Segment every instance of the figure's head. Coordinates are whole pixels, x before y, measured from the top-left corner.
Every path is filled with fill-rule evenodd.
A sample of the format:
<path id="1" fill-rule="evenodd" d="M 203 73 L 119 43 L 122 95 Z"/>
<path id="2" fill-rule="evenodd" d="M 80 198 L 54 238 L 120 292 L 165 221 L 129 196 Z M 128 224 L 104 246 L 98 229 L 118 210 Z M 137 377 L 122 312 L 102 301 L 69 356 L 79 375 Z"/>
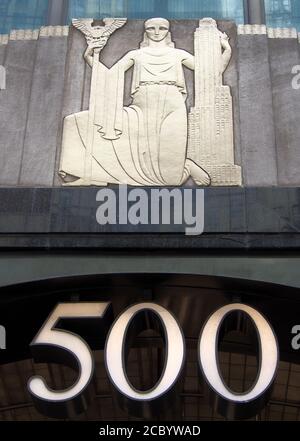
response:
<path id="1" fill-rule="evenodd" d="M 206 17 L 200 20 L 200 26 L 212 26 L 217 28 L 217 24 L 216 20 L 213 20 L 215 19 L 208 17 Z"/>
<path id="2" fill-rule="evenodd" d="M 174 45 L 171 40 L 170 25 L 169 21 L 163 18 L 151 18 L 145 22 L 144 27 L 145 25 L 145 31 L 144 40 L 140 47 L 149 46 L 150 41 L 156 42 L 160 42 L 165 41 L 167 46 L 174 47 Z"/>
<path id="3" fill-rule="evenodd" d="M 154 18 L 147 20 L 145 23 L 145 31 L 149 39 L 154 41 L 159 42 L 163 40 L 168 36 L 170 27 L 168 20 L 161 18 Z"/>

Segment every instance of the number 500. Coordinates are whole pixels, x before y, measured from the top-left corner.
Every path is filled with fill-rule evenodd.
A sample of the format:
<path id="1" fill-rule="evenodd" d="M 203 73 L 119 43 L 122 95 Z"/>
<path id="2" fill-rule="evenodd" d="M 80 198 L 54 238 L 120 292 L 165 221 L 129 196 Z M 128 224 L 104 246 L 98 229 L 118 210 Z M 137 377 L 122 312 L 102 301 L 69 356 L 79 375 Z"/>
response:
<path id="1" fill-rule="evenodd" d="M 255 415 L 265 403 L 275 378 L 279 359 L 277 339 L 270 325 L 260 312 L 247 305 L 235 303 L 221 307 L 209 317 L 200 333 L 198 344 L 198 358 L 199 366 L 206 381 L 216 395 L 219 412 L 226 416 L 244 418 Z M 161 402 L 174 394 L 174 387 L 182 372 L 185 361 L 185 339 L 181 328 L 175 317 L 166 308 L 154 303 L 140 303 L 127 308 L 113 323 L 107 335 L 105 347 L 105 365 L 110 379 L 116 390 L 133 413 L 141 414 L 141 409 L 152 408 L 158 410 Z M 43 378 L 38 376 L 32 377 L 28 383 L 29 391 L 36 406 L 41 412 L 49 416 L 68 418 L 82 412 L 88 407 L 88 391 L 94 372 L 94 361 L 90 347 L 80 336 L 57 328 L 58 322 L 62 319 L 70 319 L 80 321 L 88 319 L 93 320 L 97 319 L 101 321 L 97 332 L 107 333 L 108 328 L 105 322 L 111 306 L 110 302 L 99 302 L 97 303 L 65 303 L 57 305 L 31 344 L 31 350 L 35 361 L 55 361 L 78 369 L 79 373 L 78 378 L 74 385 L 67 390 L 55 391 L 50 389 Z M 229 389 L 220 373 L 218 354 L 219 335 L 222 324 L 227 316 L 234 312 L 242 312 L 250 318 L 257 332 L 259 347 L 259 366 L 257 378 L 251 389 L 244 393 L 236 393 Z M 148 324 L 154 317 L 158 323 L 165 342 L 165 357 L 164 368 L 159 380 L 150 391 L 138 391 L 129 381 L 126 372 L 126 362 L 130 338 L 143 330 L 146 316 Z"/>

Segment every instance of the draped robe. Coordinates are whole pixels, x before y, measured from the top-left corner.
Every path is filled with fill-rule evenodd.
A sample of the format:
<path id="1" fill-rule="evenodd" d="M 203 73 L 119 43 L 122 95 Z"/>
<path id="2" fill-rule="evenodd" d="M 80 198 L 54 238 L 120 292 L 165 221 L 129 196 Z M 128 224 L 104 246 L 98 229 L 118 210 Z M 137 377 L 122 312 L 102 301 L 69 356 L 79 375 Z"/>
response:
<path id="1" fill-rule="evenodd" d="M 186 87 L 182 65 L 184 61 L 194 59 L 192 55 L 185 51 L 169 47 L 154 48 L 146 47 L 128 53 L 109 70 L 98 60 L 96 90 L 91 92 L 96 94 L 96 103 L 93 116 L 88 110 L 65 117 L 64 124 L 60 173 L 64 178 L 68 175 L 80 178 L 86 178 L 85 164 L 87 160 L 87 146 L 88 130 L 93 130 L 93 138 L 90 180 L 96 185 L 118 184 L 163 186 L 168 185 L 181 185 L 190 175 L 186 167 L 187 143 L 187 132 Z M 126 108 L 123 104 L 125 72 L 133 66 L 134 70 L 131 90 L 132 104 Z M 89 127 L 89 117 L 92 118 L 92 128 Z"/>

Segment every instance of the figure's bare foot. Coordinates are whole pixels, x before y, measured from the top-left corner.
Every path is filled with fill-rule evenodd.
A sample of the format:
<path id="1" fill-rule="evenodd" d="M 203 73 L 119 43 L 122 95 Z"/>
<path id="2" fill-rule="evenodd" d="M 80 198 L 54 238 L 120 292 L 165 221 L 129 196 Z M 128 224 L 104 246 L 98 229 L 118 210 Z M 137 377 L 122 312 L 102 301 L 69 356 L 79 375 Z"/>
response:
<path id="1" fill-rule="evenodd" d="M 211 183 L 211 179 L 209 175 L 206 171 L 193 161 L 187 158 L 185 168 L 188 170 L 190 175 L 196 184 L 200 186 L 209 186 Z"/>
<path id="2" fill-rule="evenodd" d="M 202 168 L 197 174 L 197 179 L 192 177 L 197 185 L 199 185 L 202 187 L 207 187 L 211 184 L 211 180 L 209 174 L 205 172 Z"/>
<path id="3" fill-rule="evenodd" d="M 92 180 L 91 183 L 92 186 L 94 186 L 107 187 L 108 185 L 108 183 L 106 182 L 96 181 Z"/>
<path id="4" fill-rule="evenodd" d="M 107 183 L 99 181 L 93 181 L 95 180 L 89 181 L 85 180 L 84 178 L 81 178 L 77 180 L 76 181 L 63 183 L 63 186 L 76 187 L 83 186 L 81 187 L 96 186 L 102 186 L 106 187 L 107 185 Z"/>
<path id="5" fill-rule="evenodd" d="M 88 182 L 82 178 L 79 179 L 75 181 L 67 182 L 63 183 L 63 186 L 73 186 L 71 187 L 76 186 L 91 186 L 91 184 L 92 183 Z"/>
<path id="6" fill-rule="evenodd" d="M 194 180 L 195 183 L 200 186 L 210 186 L 211 182 L 211 180 L 209 176 L 205 171 L 203 174 L 203 178 L 201 180 L 195 179 Z"/>

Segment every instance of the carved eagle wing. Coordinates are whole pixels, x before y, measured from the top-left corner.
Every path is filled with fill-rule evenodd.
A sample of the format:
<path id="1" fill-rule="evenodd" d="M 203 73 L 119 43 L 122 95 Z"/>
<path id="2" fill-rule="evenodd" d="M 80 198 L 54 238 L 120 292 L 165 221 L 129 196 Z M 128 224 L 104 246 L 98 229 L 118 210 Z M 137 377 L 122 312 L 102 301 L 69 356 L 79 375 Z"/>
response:
<path id="1" fill-rule="evenodd" d="M 107 33 L 110 35 L 116 31 L 118 29 L 122 27 L 126 24 L 127 20 L 126 18 L 106 18 L 102 20 L 105 24 L 105 33 Z"/>
<path id="2" fill-rule="evenodd" d="M 84 35 L 90 38 L 93 38 L 92 27 L 93 19 L 84 19 L 86 20 L 73 19 L 72 22 L 73 26 L 80 30 Z"/>

